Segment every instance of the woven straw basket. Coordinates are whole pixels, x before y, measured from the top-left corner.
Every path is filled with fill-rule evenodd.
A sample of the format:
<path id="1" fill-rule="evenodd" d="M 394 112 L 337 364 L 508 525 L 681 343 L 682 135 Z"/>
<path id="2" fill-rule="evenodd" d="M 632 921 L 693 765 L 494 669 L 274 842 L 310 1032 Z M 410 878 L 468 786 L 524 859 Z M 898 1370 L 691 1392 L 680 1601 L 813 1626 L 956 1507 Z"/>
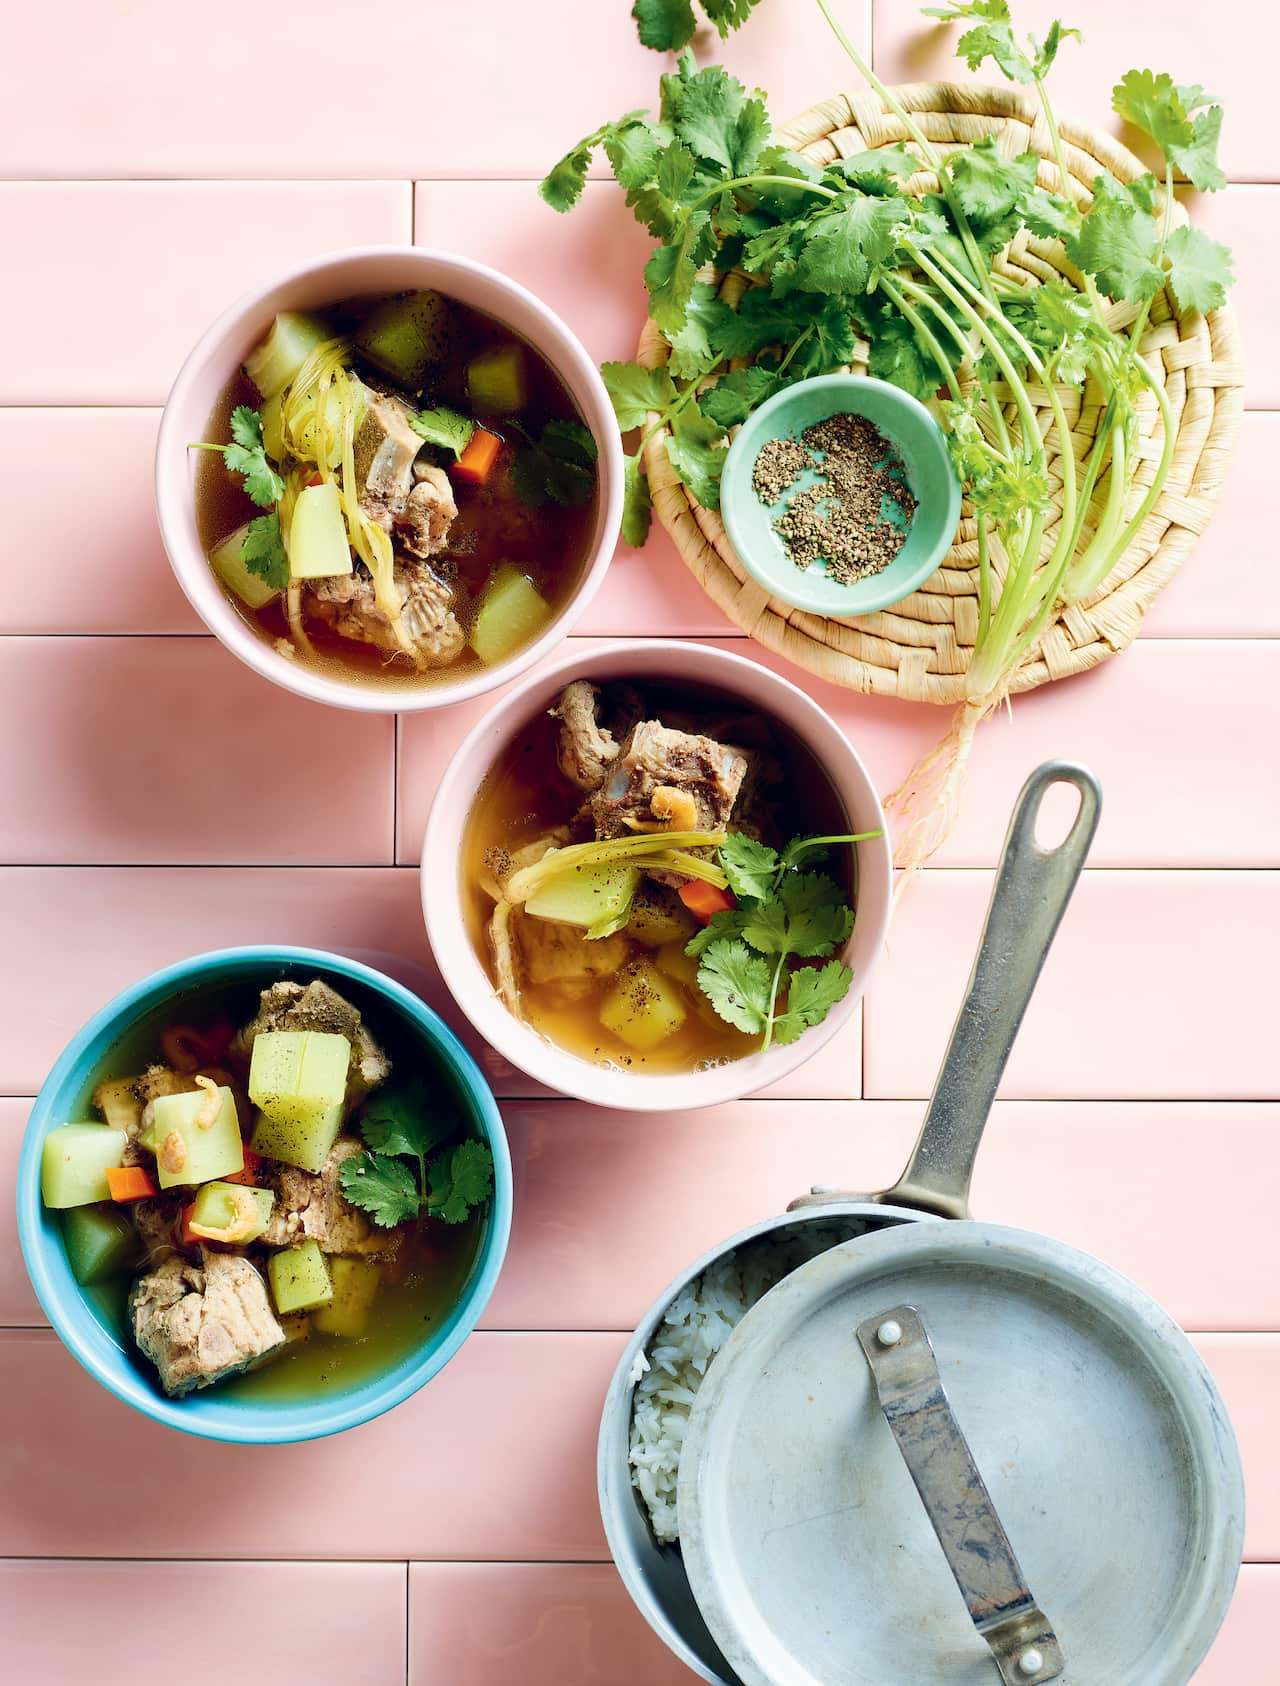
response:
<path id="1" fill-rule="evenodd" d="M 942 704 L 963 701 L 965 673 L 978 627 L 976 527 L 967 508 L 945 564 L 917 592 L 886 611 L 840 621 L 804 613 L 770 596 L 745 573 L 717 515 L 693 500 L 668 463 L 664 433 L 656 433 L 645 449 L 654 508 L 690 569 L 720 608 L 747 634 L 820 677 L 856 690 Z M 1165 389 L 1177 431 L 1172 470 L 1161 498 L 1119 565 L 1094 597 L 1058 611 L 1013 678 L 1017 692 L 1091 667 L 1130 644 L 1148 604 L 1173 575 L 1208 523 L 1234 446 L 1243 405 L 1241 361 L 1235 322 L 1230 310 L 1180 315 L 1171 297 L 1162 292 L 1153 303 L 1141 351 Z M 900 87 L 895 93 L 934 145 L 945 154 L 992 133 L 1007 158 L 1032 149 L 1041 156 L 1040 185 L 1061 190 L 1049 136 L 1032 95 L 1021 90 L 929 83 Z M 838 96 L 812 108 L 781 130 L 782 140 L 820 164 L 871 149 L 909 142 L 900 123 L 871 90 Z M 1062 132 L 1076 200 L 1087 204 L 1092 183 L 1103 170 L 1126 182 L 1144 173 L 1139 159 L 1110 137 L 1065 121 Z M 1076 284 L 1081 280 L 1058 244 L 1022 231 L 1000 265 L 1018 280 L 1043 281 L 1059 271 Z M 1086 461 L 1103 408 L 1092 381 L 1083 390 L 1059 389 L 1078 463 Z M 1149 392 L 1140 404 L 1140 435 L 1130 508 L 1151 482 L 1161 445 L 1158 410 Z M 648 367 L 666 361 L 666 343 L 651 321 L 641 337 L 638 359 Z M 1052 451 L 1048 471 L 1054 491 L 1061 486 L 1047 400 L 1030 389 Z M 1128 303 L 1106 306 L 1109 324 L 1125 328 L 1137 313 Z M 729 276 L 723 294 L 735 304 L 744 289 L 743 277 Z M 933 176 L 923 171 L 913 179 L 912 190 L 937 189 Z M 1051 546 L 1057 526 L 1051 522 L 1045 540 Z M 1174 223 L 1187 220 L 1179 205 Z"/>

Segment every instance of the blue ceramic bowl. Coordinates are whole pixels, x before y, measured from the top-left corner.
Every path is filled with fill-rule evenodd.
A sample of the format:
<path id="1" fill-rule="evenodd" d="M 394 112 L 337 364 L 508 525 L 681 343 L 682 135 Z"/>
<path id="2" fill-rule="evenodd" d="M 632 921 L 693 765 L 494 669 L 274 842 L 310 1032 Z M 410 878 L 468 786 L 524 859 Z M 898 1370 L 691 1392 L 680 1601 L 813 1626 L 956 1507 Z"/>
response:
<path id="1" fill-rule="evenodd" d="M 18 1233 L 28 1273 L 50 1323 L 74 1356 L 112 1394 L 156 1421 L 197 1436 L 238 1443 L 283 1443 L 318 1438 L 366 1422 L 414 1394 L 448 1362 L 474 1327 L 494 1289 L 507 1248 L 512 1212 L 512 1175 L 508 1146 L 499 1110 L 479 1068 L 437 1014 L 394 980 L 358 962 L 306 948 L 259 946 L 208 952 L 161 970 L 117 996 L 78 1032 L 56 1063 L 37 1097 L 26 1132 L 18 1170 L 17 1201 Z M 191 989 L 240 984 L 262 987 L 282 977 L 305 981 L 317 975 L 340 989 L 351 982 L 378 999 L 379 1010 L 421 1044 L 423 1066 L 451 1092 L 460 1114 L 494 1152 L 495 1188 L 473 1265 L 457 1302 L 412 1352 L 378 1374 L 310 1399 L 220 1397 L 217 1387 L 174 1400 L 164 1395 L 151 1373 L 75 1281 L 65 1253 L 58 1216 L 44 1207 L 40 1195 L 40 1164 L 44 1138 L 52 1127 L 91 1116 L 88 1099 L 96 1074 L 113 1046 L 138 1020 Z"/>
<path id="2" fill-rule="evenodd" d="M 721 482 L 721 511 L 728 537 L 748 573 L 772 596 L 815 615 L 838 618 L 864 615 L 892 606 L 919 588 L 943 560 L 954 538 L 960 515 L 961 491 L 939 422 L 922 403 L 889 382 L 850 374 L 831 374 L 798 382 L 774 395 L 747 418 L 728 451 Z M 917 506 L 905 544 L 892 562 L 878 573 L 846 585 L 831 579 L 818 565 L 802 571 L 790 560 L 772 526 L 782 507 L 762 504 L 751 483 L 758 451 L 771 439 L 798 438 L 805 428 L 839 413 L 864 415 L 900 453 Z M 816 478 L 807 470 L 802 485 Z"/>

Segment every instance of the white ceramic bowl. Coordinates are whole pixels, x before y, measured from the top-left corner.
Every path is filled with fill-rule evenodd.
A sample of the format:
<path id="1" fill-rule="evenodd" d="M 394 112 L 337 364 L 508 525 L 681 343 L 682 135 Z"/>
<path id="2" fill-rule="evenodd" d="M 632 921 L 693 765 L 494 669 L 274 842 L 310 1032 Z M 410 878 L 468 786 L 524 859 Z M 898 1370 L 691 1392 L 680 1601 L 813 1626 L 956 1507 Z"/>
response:
<path id="1" fill-rule="evenodd" d="M 884 818 L 875 789 L 858 755 L 832 720 L 796 686 L 749 659 L 711 647 L 677 640 L 619 640 L 563 655 L 517 685 L 466 736 L 450 761 L 433 802 L 422 855 L 421 884 L 424 915 L 433 951 L 448 988 L 477 1031 L 510 1062 L 553 1089 L 608 1108 L 654 1111 L 706 1106 L 742 1097 L 774 1083 L 808 1060 L 834 1036 L 844 1036 L 881 950 L 891 904 L 891 854 L 886 836 L 856 845 L 856 925 L 843 957 L 855 974 L 850 991 L 825 1019 L 792 1043 L 702 1071 L 679 1074 L 644 1074 L 595 1064 L 559 1048 L 512 1015 L 495 991 L 466 929 L 461 868 L 463 838 L 475 794 L 505 746 L 554 701 L 570 679 L 687 681 L 716 687 L 794 731 L 824 767 L 843 804 L 854 834 L 883 829 Z"/>
<path id="2" fill-rule="evenodd" d="M 205 332 L 180 370 L 166 403 L 158 436 L 155 477 L 157 513 L 163 542 L 178 582 L 206 625 L 233 654 L 266 678 L 298 694 L 336 706 L 372 712 L 414 712 L 446 706 L 499 687 L 544 656 L 564 637 L 591 599 L 613 555 L 620 527 L 624 465 L 612 407 L 594 362 L 563 321 L 529 291 L 486 266 L 442 252 L 413 247 L 366 247 L 319 257 L 238 300 Z M 197 531 L 194 498 L 195 455 L 187 444 L 202 439 L 216 400 L 247 352 L 263 337 L 277 311 L 318 309 L 349 296 L 432 288 L 497 319 L 534 347 L 559 375 L 597 442 L 599 483 L 594 526 L 578 584 L 541 636 L 502 664 L 451 680 L 366 681 L 333 677 L 283 656 L 248 626 L 228 600 L 210 568 Z"/>

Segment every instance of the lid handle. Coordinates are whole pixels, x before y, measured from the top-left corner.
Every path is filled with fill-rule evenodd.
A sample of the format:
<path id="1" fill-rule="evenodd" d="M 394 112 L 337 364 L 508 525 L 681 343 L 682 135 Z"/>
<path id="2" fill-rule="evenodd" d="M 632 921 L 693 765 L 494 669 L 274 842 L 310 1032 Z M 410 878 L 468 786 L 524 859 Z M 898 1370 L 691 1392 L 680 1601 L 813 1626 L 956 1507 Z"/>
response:
<path id="1" fill-rule="evenodd" d="M 1063 1653 L 1052 1627 L 1032 1595 L 944 1389 L 929 1336 L 916 1309 L 904 1304 L 859 1324 L 856 1334 L 869 1364 L 882 1409 L 977 1630 L 989 1646 L 1006 1686 L 1034 1686 L 1057 1679 L 1066 1668 Z"/>
<path id="2" fill-rule="evenodd" d="M 976 1155 L 999 1082 L 1050 946 L 1084 864 L 1098 823 L 1102 792 L 1093 774 L 1078 764 L 1060 760 L 1045 763 L 1033 772 L 1021 791 L 1008 830 L 970 980 L 911 1160 L 898 1184 L 878 1197 L 882 1201 L 924 1209 L 949 1217 L 969 1217 L 969 1185 Z M 1036 840 L 1036 825 L 1045 795 L 1054 784 L 1072 784 L 1080 794 L 1080 808 L 1065 840 L 1046 850 Z"/>

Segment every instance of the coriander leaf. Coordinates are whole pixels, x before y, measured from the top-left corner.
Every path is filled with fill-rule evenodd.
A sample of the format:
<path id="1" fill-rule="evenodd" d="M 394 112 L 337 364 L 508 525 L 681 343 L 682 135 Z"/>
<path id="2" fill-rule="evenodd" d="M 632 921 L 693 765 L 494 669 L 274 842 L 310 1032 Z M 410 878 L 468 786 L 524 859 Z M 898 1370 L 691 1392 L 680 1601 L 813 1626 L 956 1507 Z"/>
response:
<path id="1" fill-rule="evenodd" d="M 907 207 L 900 198 L 887 199 L 867 196 L 856 198 L 836 210 L 814 218 L 796 263 L 795 284 L 803 290 L 839 295 L 863 293 L 875 268 L 890 256 L 895 246 L 895 231 L 907 214 Z"/>
<path id="2" fill-rule="evenodd" d="M 662 137 L 640 112 L 633 112 L 607 126 L 603 134 L 602 145 L 618 183 L 626 190 L 640 190 L 654 180 L 662 145 Z"/>
<path id="3" fill-rule="evenodd" d="M 759 953 L 769 956 L 780 956 L 789 953 L 791 947 L 788 937 L 788 921 L 786 909 L 780 901 L 771 899 L 744 909 L 741 930 L 742 939 Z"/>
<path id="4" fill-rule="evenodd" d="M 494 1169 L 492 1153 L 488 1145 L 470 1138 L 451 1150 L 446 1149 L 434 1157 L 428 1167 L 427 1214 L 451 1224 L 464 1222 L 472 1209 L 488 1198 L 492 1191 Z"/>
<path id="5" fill-rule="evenodd" d="M 1179 308 L 1185 311 L 1194 310 L 1207 313 L 1222 306 L 1226 301 L 1226 289 L 1234 279 L 1230 250 L 1198 229 L 1184 225 L 1173 232 L 1166 246 L 1166 255 L 1170 265 L 1169 281 Z"/>
<path id="6" fill-rule="evenodd" d="M 851 970 L 837 959 L 820 968 L 799 968 L 790 974 L 787 981 L 787 997 L 784 1011 L 777 1015 L 774 1022 L 774 1036 L 779 1043 L 786 1044 L 794 1041 L 808 1028 L 819 1023 L 848 992 L 852 979 Z"/>
<path id="7" fill-rule="evenodd" d="M 669 334 L 674 333 L 683 326 L 698 269 L 716 253 L 716 238 L 707 208 L 701 208 L 684 215 L 670 237 L 670 243 L 656 248 L 645 266 L 644 277 L 649 294 L 650 313 L 659 327 Z"/>
<path id="8" fill-rule="evenodd" d="M 778 853 L 767 845 L 741 832 L 730 832 L 717 850 L 717 860 L 729 881 L 729 887 L 736 897 L 765 898 L 772 894 L 780 863 Z"/>
<path id="9" fill-rule="evenodd" d="M 1104 175 L 1094 182 L 1094 202 L 1076 233 L 1066 244 L 1066 255 L 1073 262 L 1096 277 L 1099 287 L 1114 299 L 1139 302 L 1153 297 L 1163 285 L 1164 275 L 1158 261 L 1158 234 L 1156 220 L 1150 209 L 1154 184 L 1150 176 L 1123 186 Z"/>
<path id="10" fill-rule="evenodd" d="M 701 0 L 702 8 L 722 39 L 744 24 L 759 0 Z"/>
<path id="11" fill-rule="evenodd" d="M 850 182 L 869 194 L 893 195 L 901 192 L 903 183 L 921 168 L 920 162 L 901 145 L 892 145 L 841 158 L 829 167 L 832 175 Z"/>
<path id="12" fill-rule="evenodd" d="M 470 441 L 475 430 L 475 424 L 470 418 L 444 405 L 425 409 L 408 418 L 408 426 L 429 443 L 453 451 L 456 457 L 460 457 Z"/>
<path id="13" fill-rule="evenodd" d="M 692 150 L 680 141 L 675 139 L 662 153 L 656 172 L 656 184 L 659 191 L 665 198 L 678 204 L 683 198 L 697 171 L 697 161 Z"/>
<path id="14" fill-rule="evenodd" d="M 1033 186 L 1021 199 L 1019 207 L 1024 221 L 1031 232 L 1044 238 L 1068 238 L 1078 227 L 1081 219 L 1079 210 L 1074 204 L 1037 186 Z"/>
<path id="15" fill-rule="evenodd" d="M 713 914 L 707 925 L 697 931 L 685 946 L 685 954 L 695 957 L 699 956 L 713 943 L 720 939 L 740 936 L 746 917 L 745 910 L 734 909 Z"/>
<path id="16" fill-rule="evenodd" d="M 753 358 L 766 347 L 788 345 L 811 323 L 815 312 L 812 299 L 776 298 L 766 287 L 755 287 L 746 292 L 736 312 L 729 309 L 711 330 L 713 346 L 722 359 Z"/>
<path id="17" fill-rule="evenodd" d="M 1008 78 L 1026 84 L 1034 80 L 1034 67 L 1015 41 L 1006 0 L 953 0 L 953 4 L 945 7 L 925 8 L 925 14 L 945 21 L 974 20 L 976 25 L 959 38 L 957 52 L 972 70 L 978 69 L 987 57 L 991 57 Z"/>
<path id="18" fill-rule="evenodd" d="M 420 1203 L 416 1178 L 402 1159 L 391 1157 L 375 1157 L 368 1153 L 347 1157 L 340 1166 L 339 1177 L 343 1193 L 350 1203 L 369 1214 L 380 1228 L 392 1228 L 418 1215 Z"/>
<path id="19" fill-rule="evenodd" d="M 712 388 L 701 396 L 700 405 L 704 414 L 724 429 L 738 425 L 780 386 L 781 381 L 776 369 L 757 363 L 723 375 Z"/>
<path id="20" fill-rule="evenodd" d="M 745 87 L 721 67 L 712 65 L 697 73 L 684 84 L 674 99 L 673 122 L 678 137 L 701 158 L 721 166 L 735 175 L 745 175 L 753 169 L 771 130 L 762 100 L 748 97 Z"/>
<path id="21" fill-rule="evenodd" d="M 943 377 L 933 355 L 922 347 L 912 326 L 895 312 L 886 309 L 878 313 L 869 332 L 868 372 L 872 377 L 889 381 L 922 401 L 933 398 Z M 938 340 L 945 351 L 952 351 L 951 344 L 944 334 Z"/>
<path id="22" fill-rule="evenodd" d="M 953 188 L 966 215 L 991 223 L 1007 215 L 1035 185 L 1039 160 L 1036 153 L 1028 151 L 1011 160 L 1000 155 L 994 136 L 987 136 L 951 156 L 949 167 Z"/>
<path id="23" fill-rule="evenodd" d="M 1043 79 L 1047 74 L 1055 60 L 1062 42 L 1069 38 L 1073 38 L 1078 42 L 1083 42 L 1084 38 L 1082 32 L 1076 28 L 1063 26 L 1060 20 L 1054 20 L 1049 27 L 1043 47 L 1037 44 L 1034 37 L 1029 38 L 1034 53 L 1033 70 L 1036 78 Z"/>
<path id="24" fill-rule="evenodd" d="M 671 350 L 667 367 L 673 376 L 683 379 L 695 377 L 708 372 L 720 359 L 712 344 L 711 336 L 720 320 L 729 313 L 729 308 L 718 296 L 716 286 L 704 281 L 697 281 L 694 286 L 688 302 L 683 326 L 670 337 Z"/>
<path id="25" fill-rule="evenodd" d="M 359 1128 L 366 1145 L 378 1155 L 405 1155 L 416 1158 L 425 1156 L 450 1134 L 452 1126 L 443 1120 L 424 1081 L 418 1077 L 377 1092 L 367 1104 L 359 1120 Z"/>
<path id="26" fill-rule="evenodd" d="M 557 212 L 566 213 L 576 205 L 583 191 L 594 148 L 603 138 L 604 130 L 600 129 L 581 141 L 556 163 L 539 185 L 540 196 Z"/>
<path id="27" fill-rule="evenodd" d="M 549 503 L 578 508 L 589 502 L 595 487 L 595 464 L 597 452 L 594 438 L 582 424 L 574 421 L 553 419 L 545 423 L 538 438 L 516 452 L 511 469 L 513 485 L 522 502 L 534 509 Z"/>
<path id="28" fill-rule="evenodd" d="M 763 1032 L 768 1016 L 771 970 L 765 959 L 751 952 L 741 940 L 723 938 L 710 943 L 703 952 L 698 972 L 699 985 L 720 1018 L 749 1034 Z"/>
<path id="29" fill-rule="evenodd" d="M 624 475 L 624 498 L 621 531 L 624 541 L 634 548 L 641 548 L 646 542 L 651 520 L 651 502 L 647 477 L 640 454 L 625 458 Z"/>
<path id="30" fill-rule="evenodd" d="M 787 949 L 804 958 L 828 955 L 847 941 L 853 927 L 854 916 L 837 884 L 824 874 L 809 872 L 789 872 L 782 879 L 778 889 L 778 901 L 786 913 Z"/>
<path id="31" fill-rule="evenodd" d="M 661 51 L 678 50 L 692 39 L 696 26 L 691 0 L 635 0 L 631 15 L 637 23 L 639 38 L 644 46 Z"/>
<path id="32" fill-rule="evenodd" d="M 246 405 L 239 405 L 233 411 L 230 418 L 231 443 L 220 447 L 227 469 L 244 475 L 244 490 L 254 503 L 263 508 L 271 508 L 284 493 L 284 483 L 266 453 L 263 443 L 261 418 L 258 411 Z"/>
<path id="33" fill-rule="evenodd" d="M 605 362 L 601 368 L 602 376 L 614 408 L 620 430 L 624 433 L 645 425 L 650 412 L 664 412 L 676 399 L 676 390 L 667 368 L 647 369 L 635 362 Z"/>
<path id="34" fill-rule="evenodd" d="M 673 417 L 671 435 L 665 440 L 668 458 L 692 496 L 705 508 L 719 508 L 719 481 L 727 452 L 721 448 L 725 429 L 700 411 L 695 404 L 688 404 Z"/>
<path id="35" fill-rule="evenodd" d="M 1174 166 L 1197 190 L 1214 192 L 1226 188 L 1227 178 L 1217 161 L 1217 150 L 1223 118 L 1222 106 L 1215 106 L 1210 110 L 1199 114 L 1193 119 L 1191 139 L 1170 148 L 1167 155 Z"/>
<path id="36" fill-rule="evenodd" d="M 1175 84 L 1169 74 L 1136 69 L 1128 71 L 1113 91 L 1113 108 L 1124 120 L 1133 124 L 1155 142 L 1171 164 L 1201 191 L 1217 191 L 1226 185 L 1226 178 L 1218 164 L 1216 155 L 1223 115 L 1220 104 L 1192 118 L 1191 113 L 1210 99 L 1198 85 L 1185 87 Z"/>
<path id="37" fill-rule="evenodd" d="M 249 572 L 277 590 L 282 590 L 289 584 L 289 568 L 278 514 L 274 512 L 250 520 L 240 551 L 240 559 L 244 561 Z"/>

